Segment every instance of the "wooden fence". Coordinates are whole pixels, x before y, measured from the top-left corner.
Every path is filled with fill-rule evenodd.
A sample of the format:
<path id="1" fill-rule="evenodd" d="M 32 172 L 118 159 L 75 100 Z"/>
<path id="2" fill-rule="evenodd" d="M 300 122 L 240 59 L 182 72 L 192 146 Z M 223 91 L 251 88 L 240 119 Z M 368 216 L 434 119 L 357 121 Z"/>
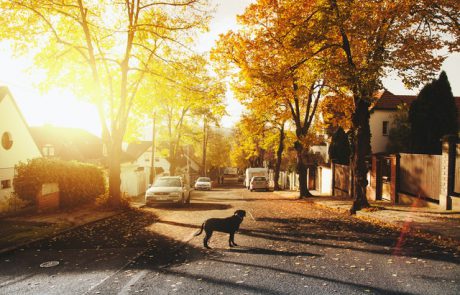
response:
<path id="1" fill-rule="evenodd" d="M 349 166 L 346 165 L 334 164 L 335 168 L 334 169 L 334 176 L 333 174 L 334 180 L 334 191 L 339 190 L 347 194 L 348 194 L 349 188 L 349 182 L 350 178 L 349 171 Z"/>
<path id="2" fill-rule="evenodd" d="M 428 198 L 439 201 L 441 176 L 441 155 L 404 154 L 402 152 L 400 155 L 399 186 L 399 191 L 418 197 Z"/>
<path id="3" fill-rule="evenodd" d="M 454 192 L 458 194 L 460 194 L 460 146 L 458 143 L 456 146 L 455 165 L 455 171 L 454 188 Z"/>

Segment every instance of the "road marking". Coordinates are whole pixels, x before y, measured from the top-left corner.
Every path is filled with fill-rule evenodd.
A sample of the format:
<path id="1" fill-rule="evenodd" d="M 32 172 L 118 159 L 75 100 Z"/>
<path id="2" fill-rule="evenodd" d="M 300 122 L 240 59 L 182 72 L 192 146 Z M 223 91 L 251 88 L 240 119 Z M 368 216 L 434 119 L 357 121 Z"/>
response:
<path id="1" fill-rule="evenodd" d="M 93 286 L 92 286 L 89 290 L 84 293 L 84 295 L 88 294 L 105 282 L 107 280 L 112 277 L 116 275 L 124 269 L 129 265 L 134 262 L 142 255 L 146 253 L 146 252 L 151 249 L 147 248 L 143 250 L 138 253 L 131 259 L 127 262 L 121 267 L 117 270 L 111 274 L 107 276 L 103 279 L 99 281 L 100 282 Z"/>
<path id="2" fill-rule="evenodd" d="M 253 221 L 257 221 L 256 220 L 251 213 L 249 209 L 248 212 L 250 216 L 253 220 Z"/>
<path id="3" fill-rule="evenodd" d="M 131 285 L 133 285 L 140 279 L 147 274 L 147 272 L 146 270 L 142 270 L 134 276 L 128 281 L 118 293 L 118 295 L 124 295 L 129 294 L 131 290 L 130 289 Z"/>

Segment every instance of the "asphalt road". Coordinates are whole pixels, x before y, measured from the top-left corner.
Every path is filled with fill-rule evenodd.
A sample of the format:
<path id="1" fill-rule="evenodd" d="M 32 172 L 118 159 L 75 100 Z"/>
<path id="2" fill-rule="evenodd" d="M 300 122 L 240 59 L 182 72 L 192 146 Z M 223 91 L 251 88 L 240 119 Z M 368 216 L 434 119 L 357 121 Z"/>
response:
<path id="1" fill-rule="evenodd" d="M 0 294 L 460 294 L 460 252 L 444 247 L 431 240 L 409 237 L 403 232 L 370 224 L 350 217 L 316 207 L 307 201 L 281 197 L 271 192 L 251 192 L 239 187 L 226 187 L 207 192 L 193 192 L 191 207 L 160 206 L 133 211 L 30 246 L 0 257 Z M 228 217 L 238 208 L 249 212 L 235 238 L 238 247 L 228 248 L 228 235 L 215 233 L 210 242 L 211 250 L 202 249 L 202 236 L 192 237 L 203 221 L 211 217 Z"/>

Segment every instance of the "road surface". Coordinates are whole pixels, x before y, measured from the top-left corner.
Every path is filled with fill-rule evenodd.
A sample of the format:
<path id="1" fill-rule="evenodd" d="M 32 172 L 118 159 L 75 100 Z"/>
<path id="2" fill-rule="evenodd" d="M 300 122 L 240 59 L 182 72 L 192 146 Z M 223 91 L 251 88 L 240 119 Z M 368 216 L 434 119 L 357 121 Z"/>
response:
<path id="1" fill-rule="evenodd" d="M 403 232 L 375 225 L 317 207 L 310 202 L 293 197 L 282 197 L 272 192 L 251 192 L 235 185 L 204 192 L 193 191 L 191 207 L 161 206 L 128 212 L 114 218 L 90 225 L 0 257 L 0 294 L 460 294 L 460 260 L 458 251 L 438 245 L 431 240 L 409 237 Z M 215 233 L 210 241 L 211 251 L 202 247 L 202 236 L 192 237 L 204 220 L 213 217 L 229 217 L 238 209 L 246 210 L 248 214 L 235 238 L 238 247 L 229 248 L 227 234 Z"/>

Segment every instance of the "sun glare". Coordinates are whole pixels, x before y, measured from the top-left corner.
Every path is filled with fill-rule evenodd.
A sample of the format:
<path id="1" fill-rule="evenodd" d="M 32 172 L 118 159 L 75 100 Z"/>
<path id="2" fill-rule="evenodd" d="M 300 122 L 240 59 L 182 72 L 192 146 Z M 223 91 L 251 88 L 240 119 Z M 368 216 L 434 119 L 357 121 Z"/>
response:
<path id="1" fill-rule="evenodd" d="M 7 44 L 0 47 L 0 85 L 8 87 L 14 98 L 21 112 L 29 126 L 41 126 L 45 124 L 49 124 L 62 127 L 71 127 L 84 129 L 98 136 L 102 133 L 96 109 L 94 105 L 79 100 L 69 91 L 57 89 L 41 94 L 33 85 L 43 79 L 43 73 L 36 71 L 26 71 L 32 64 L 31 59 L 25 58 L 14 58 L 12 49 Z"/>

